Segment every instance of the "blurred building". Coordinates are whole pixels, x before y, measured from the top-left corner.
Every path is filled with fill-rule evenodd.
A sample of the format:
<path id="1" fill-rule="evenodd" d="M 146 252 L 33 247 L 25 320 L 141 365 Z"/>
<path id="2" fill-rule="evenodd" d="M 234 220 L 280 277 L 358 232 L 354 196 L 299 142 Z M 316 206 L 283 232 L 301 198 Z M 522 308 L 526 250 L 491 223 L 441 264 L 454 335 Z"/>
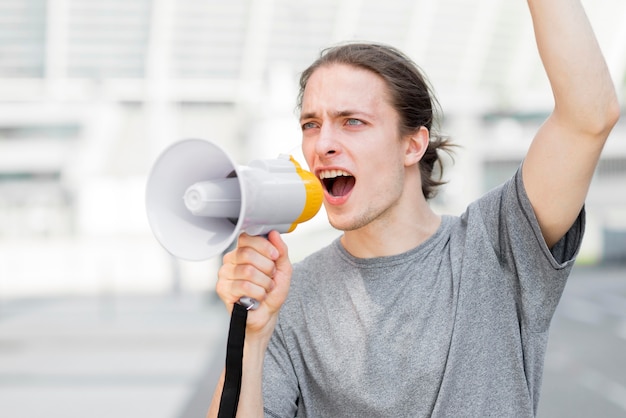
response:
<path id="1" fill-rule="evenodd" d="M 526 3 L 495 0 L 389 0 L 382 2 L 375 0 L 107 0 L 0 0 L 0 297 L 31 295 L 201 290 L 210 288 L 216 260 L 194 264 L 175 261 L 158 246 L 147 226 L 143 201 L 145 180 L 154 159 L 169 143 L 189 136 L 219 141 L 241 164 L 255 158 L 271 158 L 282 152 L 298 153 L 299 137 L 295 108 L 298 75 L 324 47 L 343 40 L 371 40 L 393 44 L 408 53 L 428 74 L 446 113 L 442 129 L 462 146 L 446 176 L 452 180 L 434 203 L 441 211 L 459 214 L 470 200 L 509 177 L 519 165 L 534 133 L 552 108 L 551 93 L 537 55 Z M 609 140 L 588 200 L 589 225 L 581 262 L 626 260 L 626 124 L 622 120 Z M 622 101 L 626 92 L 626 2 L 620 0 L 584 1 L 613 75 Z M 294 252 L 296 259 L 335 236 L 321 215 L 288 239 L 301 243 Z"/>

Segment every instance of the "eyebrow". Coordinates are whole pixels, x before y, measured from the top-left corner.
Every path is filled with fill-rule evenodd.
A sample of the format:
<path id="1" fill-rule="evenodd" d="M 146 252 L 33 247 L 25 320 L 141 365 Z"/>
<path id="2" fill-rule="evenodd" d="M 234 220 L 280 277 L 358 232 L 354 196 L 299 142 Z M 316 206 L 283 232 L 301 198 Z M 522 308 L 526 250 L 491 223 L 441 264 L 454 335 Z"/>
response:
<path id="1" fill-rule="evenodd" d="M 331 111 L 331 115 L 333 118 L 353 116 L 356 115 L 362 115 L 368 118 L 373 118 L 373 116 L 367 113 L 362 111 L 352 110 L 347 109 L 343 110 Z M 300 120 L 313 119 L 318 117 L 316 112 L 308 112 L 300 115 Z"/>
<path id="2" fill-rule="evenodd" d="M 308 113 L 301 114 L 299 120 L 300 118 L 300 121 L 307 119 L 312 119 L 316 117 L 316 114 L 313 112 L 306 112 Z"/>

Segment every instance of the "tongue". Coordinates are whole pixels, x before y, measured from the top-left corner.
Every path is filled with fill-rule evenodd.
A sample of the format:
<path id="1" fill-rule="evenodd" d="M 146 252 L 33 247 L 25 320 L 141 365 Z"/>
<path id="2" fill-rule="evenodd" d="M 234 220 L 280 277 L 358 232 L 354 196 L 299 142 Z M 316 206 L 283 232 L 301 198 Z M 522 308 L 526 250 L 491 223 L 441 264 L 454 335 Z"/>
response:
<path id="1" fill-rule="evenodd" d="M 341 176 L 337 177 L 333 183 L 331 193 L 334 196 L 343 196 L 347 194 L 351 191 L 354 186 L 355 182 L 355 178 L 351 176 Z"/>

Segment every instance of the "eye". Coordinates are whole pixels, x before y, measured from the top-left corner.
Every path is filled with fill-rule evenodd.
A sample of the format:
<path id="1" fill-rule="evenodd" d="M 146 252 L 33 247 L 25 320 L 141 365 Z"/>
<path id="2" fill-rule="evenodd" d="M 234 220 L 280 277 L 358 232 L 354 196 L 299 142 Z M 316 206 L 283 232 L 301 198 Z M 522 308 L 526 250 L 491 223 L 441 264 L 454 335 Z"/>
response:
<path id="1" fill-rule="evenodd" d="M 346 120 L 346 125 L 352 126 L 356 126 L 364 124 L 363 123 L 362 121 L 358 119 L 351 118 Z"/>
<path id="2" fill-rule="evenodd" d="M 315 122 L 307 122 L 302 124 L 302 130 L 312 129 L 316 127 L 317 126 Z"/>

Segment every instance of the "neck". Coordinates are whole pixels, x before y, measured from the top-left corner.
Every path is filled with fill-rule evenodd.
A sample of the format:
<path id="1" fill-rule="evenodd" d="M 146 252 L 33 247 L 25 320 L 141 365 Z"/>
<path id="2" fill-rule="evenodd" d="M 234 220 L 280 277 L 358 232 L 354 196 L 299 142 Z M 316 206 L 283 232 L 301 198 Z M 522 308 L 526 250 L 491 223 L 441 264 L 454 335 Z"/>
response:
<path id="1" fill-rule="evenodd" d="M 424 199 L 410 216 L 402 216 L 391 219 L 379 219 L 359 229 L 345 232 L 341 239 L 344 248 L 352 255 L 359 258 L 370 258 L 397 255 L 415 248 L 433 235 L 439 227 L 441 222 L 441 217 L 432 210 Z"/>

